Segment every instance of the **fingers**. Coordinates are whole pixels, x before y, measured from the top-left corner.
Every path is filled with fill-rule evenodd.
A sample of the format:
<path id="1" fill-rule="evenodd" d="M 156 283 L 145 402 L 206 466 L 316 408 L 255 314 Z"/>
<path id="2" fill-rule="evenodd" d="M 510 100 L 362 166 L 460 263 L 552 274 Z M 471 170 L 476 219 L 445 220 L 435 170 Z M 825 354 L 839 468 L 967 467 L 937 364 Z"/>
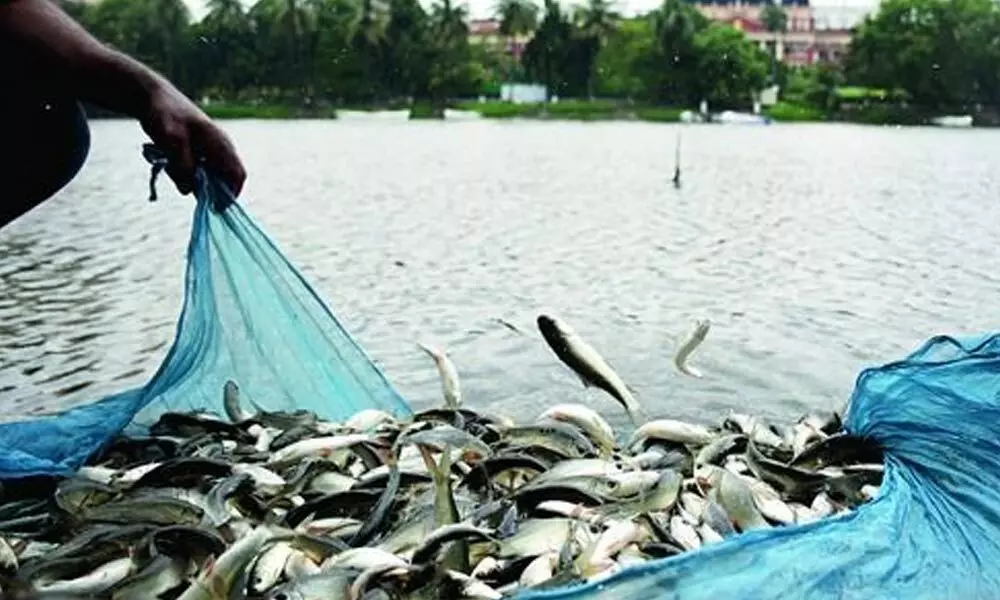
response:
<path id="1" fill-rule="evenodd" d="M 178 171 L 176 181 L 179 190 L 181 194 L 187 194 L 191 192 L 194 186 L 195 158 L 190 143 L 186 143 L 179 148 L 178 157 Z"/>
<path id="2" fill-rule="evenodd" d="M 178 190 L 184 196 L 192 191 L 194 184 L 195 160 L 188 128 L 181 125 L 167 129 L 162 136 L 166 151 L 170 159 L 166 170 L 175 183 Z"/>
<path id="3" fill-rule="evenodd" d="M 245 169 L 229 137 L 208 118 L 177 119 L 163 123 L 158 123 L 159 127 L 151 128 L 151 136 L 167 153 L 169 160 L 166 170 L 182 195 L 188 194 L 193 190 L 197 161 L 203 159 L 207 168 L 226 182 L 235 197 L 239 196 L 247 176 Z"/>
<path id="4" fill-rule="evenodd" d="M 203 128 L 200 146 L 208 167 L 218 174 L 229 186 L 234 196 L 238 197 L 241 192 L 247 176 L 245 169 L 229 137 L 219 128 L 211 122 L 206 122 Z"/>

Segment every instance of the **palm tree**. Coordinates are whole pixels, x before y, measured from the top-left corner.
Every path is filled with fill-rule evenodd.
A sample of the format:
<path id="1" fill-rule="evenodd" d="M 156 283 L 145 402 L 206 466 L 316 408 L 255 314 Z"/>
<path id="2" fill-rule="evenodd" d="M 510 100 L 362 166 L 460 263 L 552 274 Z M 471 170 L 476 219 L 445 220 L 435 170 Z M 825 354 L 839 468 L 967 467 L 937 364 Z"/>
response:
<path id="1" fill-rule="evenodd" d="M 379 101 L 384 91 L 385 74 L 382 68 L 386 58 L 385 40 L 386 12 L 381 6 L 376 6 L 374 0 L 361 0 L 357 20 L 352 29 L 349 44 L 357 63 L 359 79 L 363 84 L 363 90 L 359 89 L 353 91 L 363 99 L 372 102 Z"/>
<path id="2" fill-rule="evenodd" d="M 772 1 L 765 5 L 760 14 L 761 21 L 767 31 L 778 35 L 774 44 L 770 45 L 771 61 L 771 74 L 772 82 L 775 77 L 777 46 L 778 41 L 783 41 L 783 35 L 787 28 L 788 17 L 784 9 Z"/>
<path id="3" fill-rule="evenodd" d="M 221 30 L 241 30 L 249 26 L 249 22 L 241 4 L 240 0 L 207 0 L 206 4 L 209 11 L 204 20 L 207 23 L 211 23 L 215 25 Z"/>
<path id="4" fill-rule="evenodd" d="M 186 5 L 180 0 L 147 0 L 139 5 L 141 18 L 145 19 L 145 30 L 147 34 L 142 35 L 138 41 L 142 52 L 147 50 L 162 60 L 162 68 L 171 79 L 182 79 L 183 61 L 179 55 L 182 51 L 190 20 L 190 14 Z"/>
<path id="5" fill-rule="evenodd" d="M 763 26 L 770 32 L 779 32 L 783 33 L 787 27 L 787 15 L 784 9 L 780 6 L 770 1 L 762 10 L 760 16 Z"/>
<path id="6" fill-rule="evenodd" d="M 375 17 L 375 11 L 372 0 L 361 0 L 360 8 L 358 14 L 358 21 L 355 26 L 356 31 L 370 41 L 374 43 L 378 39 L 379 34 Z"/>
<path id="7" fill-rule="evenodd" d="M 463 6 L 455 6 L 451 0 L 442 0 L 432 5 L 431 16 L 431 23 L 437 35 L 442 36 L 440 39 L 447 41 L 464 38 L 468 35 L 468 27 L 466 23 L 467 9 Z"/>
<path id="8" fill-rule="evenodd" d="M 580 28 L 585 34 L 603 38 L 616 30 L 617 22 L 620 17 L 619 13 L 615 10 L 615 0 L 588 0 L 586 4 L 577 10 L 576 15 Z"/>
<path id="9" fill-rule="evenodd" d="M 311 72 L 307 40 L 312 31 L 314 23 L 312 5 L 304 0 L 259 0 L 251 10 L 257 21 L 266 25 L 272 36 L 269 43 L 283 49 L 282 64 L 277 65 L 280 72 L 284 73 L 291 84 L 298 87 L 304 93 L 307 87 L 307 74 Z"/>
<path id="10" fill-rule="evenodd" d="M 589 66 L 587 76 L 587 89 L 588 97 L 593 98 L 593 85 L 596 78 L 595 70 L 597 61 L 597 57 L 604 42 L 617 28 L 619 15 L 614 9 L 614 0 L 587 0 L 587 3 L 576 12 L 576 19 L 581 33 L 592 41 L 592 46 Z"/>
<path id="11" fill-rule="evenodd" d="M 429 26 L 431 57 L 427 74 L 427 94 L 431 105 L 431 109 L 436 116 L 442 117 L 446 101 L 461 92 L 467 77 L 470 56 L 468 39 L 467 10 L 464 6 L 456 6 L 452 0 L 439 0 L 433 4 L 429 17 Z"/>
<path id="12" fill-rule="evenodd" d="M 517 37 L 531 33 L 536 29 L 538 22 L 538 6 L 530 0 L 499 0 L 494 9 L 494 14 L 500 21 L 499 33 L 507 38 L 507 45 L 511 52 L 515 66 L 519 65 L 521 56 L 521 47 L 515 43 Z"/>

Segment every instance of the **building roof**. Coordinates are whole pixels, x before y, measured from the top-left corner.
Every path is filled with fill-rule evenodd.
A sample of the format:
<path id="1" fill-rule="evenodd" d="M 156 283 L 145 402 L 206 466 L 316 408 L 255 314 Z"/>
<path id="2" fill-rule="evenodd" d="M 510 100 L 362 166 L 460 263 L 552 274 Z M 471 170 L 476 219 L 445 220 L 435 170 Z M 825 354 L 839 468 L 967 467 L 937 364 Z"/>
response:
<path id="1" fill-rule="evenodd" d="M 500 27 L 500 21 L 495 19 L 475 19 L 468 21 L 469 33 L 472 35 L 494 35 L 499 33 Z"/>
<path id="2" fill-rule="evenodd" d="M 753 6 L 763 6 L 771 3 L 771 0 L 687 0 L 692 4 L 715 5 L 726 6 L 730 5 Z M 810 6 L 809 0 L 781 0 L 780 4 L 783 6 L 796 6 L 805 7 Z"/>
<path id="3" fill-rule="evenodd" d="M 758 20 L 740 16 L 739 16 L 723 21 L 723 22 L 740 31 L 751 33 L 767 31 L 763 23 Z"/>

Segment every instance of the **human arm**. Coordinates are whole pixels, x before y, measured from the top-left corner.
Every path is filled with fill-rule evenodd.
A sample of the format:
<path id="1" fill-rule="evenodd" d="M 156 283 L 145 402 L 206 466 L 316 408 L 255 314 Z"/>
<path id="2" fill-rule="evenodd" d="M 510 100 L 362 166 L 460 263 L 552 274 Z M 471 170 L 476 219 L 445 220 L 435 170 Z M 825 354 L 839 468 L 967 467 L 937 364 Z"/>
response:
<path id="1" fill-rule="evenodd" d="M 172 166 L 166 170 L 182 193 L 191 192 L 196 161 L 203 156 L 207 166 L 225 179 L 238 196 L 246 177 L 245 170 L 228 136 L 185 96 L 165 78 L 139 62 L 106 46 L 89 34 L 51 0 L 0 0 L 0 38 L 17 51 L 1 60 L 24 61 L 22 71 L 32 72 L 31 77 L 47 87 L 137 119 L 151 139 L 171 156 Z"/>

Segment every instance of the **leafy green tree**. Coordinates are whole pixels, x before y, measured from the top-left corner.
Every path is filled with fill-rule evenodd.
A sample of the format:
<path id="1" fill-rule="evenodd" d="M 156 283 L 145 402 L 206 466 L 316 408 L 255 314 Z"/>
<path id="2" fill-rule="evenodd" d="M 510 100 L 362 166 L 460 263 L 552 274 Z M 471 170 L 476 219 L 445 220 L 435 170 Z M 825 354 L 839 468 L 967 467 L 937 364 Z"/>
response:
<path id="1" fill-rule="evenodd" d="M 714 23 L 696 36 L 695 41 L 698 57 L 696 72 L 700 75 L 695 81 L 694 90 L 698 97 L 707 99 L 713 106 L 732 107 L 746 106 L 766 82 L 768 74 L 768 56 L 755 44 L 749 42 L 742 32 L 724 25 Z"/>
<path id="2" fill-rule="evenodd" d="M 763 7 L 760 15 L 761 21 L 767 31 L 776 34 L 776 42 L 768 44 L 771 57 L 771 72 L 770 76 L 773 81 L 777 79 L 777 69 L 778 61 L 776 56 L 778 43 L 783 42 L 783 35 L 787 30 L 788 16 L 784 9 L 773 0 L 772 0 Z"/>
<path id="3" fill-rule="evenodd" d="M 439 0 L 432 8 L 430 19 L 430 41 L 431 55 L 428 86 L 428 95 L 434 108 L 442 108 L 446 100 L 461 95 L 470 95 L 476 91 L 480 82 L 471 66 L 471 55 L 468 38 L 469 31 L 467 25 L 465 8 L 453 5 L 452 0 Z"/>
<path id="4" fill-rule="evenodd" d="M 1000 23 L 997 4 L 989 0 L 885 0 L 876 13 L 865 19 L 853 36 L 847 64 L 849 80 L 860 84 L 889 89 L 904 89 L 915 104 L 936 111 L 963 109 L 973 102 L 982 101 L 997 105 L 997 66 L 1000 56 L 997 52 Z"/>
<path id="5" fill-rule="evenodd" d="M 589 0 L 577 10 L 575 17 L 579 38 L 579 50 L 583 55 L 586 67 L 586 89 L 588 98 L 594 97 L 594 87 L 596 79 L 596 69 L 597 57 L 606 40 L 616 29 L 620 15 L 614 10 L 613 3 L 608 0 Z"/>
<path id="6" fill-rule="evenodd" d="M 836 109 L 836 90 L 838 86 L 843 85 L 844 81 L 842 74 L 837 67 L 829 65 L 819 64 L 800 67 L 791 70 L 787 78 L 787 84 L 782 91 L 783 98 L 793 103 L 809 105 L 825 111 Z"/>
<path id="7" fill-rule="evenodd" d="M 193 62 L 194 75 L 201 87 L 215 88 L 221 94 L 235 96 L 252 84 L 259 68 L 254 50 L 254 32 L 252 24 L 239 0 L 208 0 L 209 12 L 203 20 L 194 26 L 195 39 L 199 41 L 196 52 L 200 55 L 200 60 Z"/>
<path id="8" fill-rule="evenodd" d="M 354 53 L 351 44 L 353 35 L 360 16 L 360 7 L 350 0 L 313 0 L 313 10 L 315 22 L 315 28 L 310 48 L 312 55 L 312 85 L 315 91 L 320 97 L 337 102 L 356 101 L 361 91 L 366 89 L 365 75 L 358 55 Z"/>
<path id="9" fill-rule="evenodd" d="M 498 89 L 499 82 L 515 77 L 509 57 L 487 44 L 470 44 L 466 12 L 452 0 L 434 0 L 426 9 L 416 0 L 259 0 L 247 11 L 240 0 L 208 0 L 208 15 L 193 24 L 183 0 L 101 0 L 91 3 L 55 0 L 99 38 L 159 70 L 194 98 L 203 95 L 224 100 L 338 104 L 391 102 L 407 99 L 429 102 L 438 109 L 452 99 Z M 570 18 L 556 0 L 545 0 L 541 21 L 532 0 L 500 0 L 495 8 L 502 35 L 511 38 L 534 32 L 519 62 L 526 78 L 546 84 L 549 97 L 611 96 L 644 102 L 693 106 L 704 98 L 719 106 L 745 106 L 768 79 L 768 55 L 727 25 L 711 24 L 686 0 L 666 0 L 646 16 L 619 19 L 610 0 L 588 0 Z M 855 30 L 844 71 L 826 65 L 788 71 L 772 59 L 772 80 L 782 82 L 784 98 L 828 110 L 837 108 L 837 87 L 845 82 L 897 91 L 912 104 L 928 112 L 973 111 L 984 106 L 1000 112 L 1000 6 L 992 0 L 887 0 Z M 768 29 L 780 34 L 787 27 L 787 17 L 778 4 L 767 4 L 760 17 Z"/>
<path id="10" fill-rule="evenodd" d="M 507 46 L 513 50 L 512 60 L 508 62 L 508 79 L 516 79 L 522 74 L 516 70 L 520 65 L 521 56 L 518 48 L 515 44 L 515 39 L 533 32 L 538 24 L 538 6 L 530 0 L 501 0 L 494 6 L 494 16 L 500 21 L 499 28 L 499 33 L 507 38 Z"/>
<path id="11" fill-rule="evenodd" d="M 779 5 L 771 1 L 765 5 L 760 14 L 761 22 L 767 31 L 774 33 L 786 33 L 788 17 L 784 9 Z"/>
<path id="12" fill-rule="evenodd" d="M 257 33 L 258 53 L 265 65 L 260 78 L 269 85 L 283 89 L 298 101 L 310 95 L 312 64 L 311 42 L 315 31 L 314 7 L 306 0 L 259 0 L 250 10 L 249 14 Z"/>
<path id="13" fill-rule="evenodd" d="M 709 21 L 692 6 L 679 0 L 665 0 L 660 8 L 652 14 L 654 44 L 652 53 L 645 59 L 651 62 L 642 69 L 646 73 L 650 99 L 660 103 L 689 104 L 697 103 L 701 99 L 697 96 L 696 83 L 701 76 L 697 71 L 699 64 L 699 50 L 696 44 L 696 35 L 707 26 Z"/>
<path id="14" fill-rule="evenodd" d="M 523 64 L 528 75 L 542 82 L 547 88 L 546 95 L 547 101 L 556 93 L 561 95 L 566 87 L 566 70 L 569 60 L 569 54 L 573 28 L 571 23 L 556 0 L 545 0 L 545 14 L 532 39 L 526 46 L 523 58 Z"/>
<path id="15" fill-rule="evenodd" d="M 430 61 L 431 55 L 427 48 L 430 41 L 428 16 L 417 0 L 389 0 L 389 16 L 382 41 L 385 62 L 381 66 L 381 77 L 385 89 L 393 99 L 420 97 L 427 97 L 428 93 Z"/>
<path id="16" fill-rule="evenodd" d="M 382 72 L 388 60 L 387 45 L 385 41 L 385 23 L 387 16 L 383 18 L 376 10 L 372 0 L 361 0 L 359 18 L 353 29 L 349 44 L 353 64 L 348 64 L 347 69 L 358 81 L 360 85 L 348 96 L 351 101 L 374 101 L 384 97 L 386 93 L 383 82 Z"/>
<path id="17" fill-rule="evenodd" d="M 602 47 L 596 59 L 596 88 L 598 93 L 605 96 L 634 99 L 647 99 L 649 90 L 648 83 L 653 76 L 648 70 L 653 67 L 652 61 L 646 59 L 654 53 L 654 43 L 652 18 L 635 18 L 621 21 L 615 31 L 610 34 L 607 42 Z"/>

